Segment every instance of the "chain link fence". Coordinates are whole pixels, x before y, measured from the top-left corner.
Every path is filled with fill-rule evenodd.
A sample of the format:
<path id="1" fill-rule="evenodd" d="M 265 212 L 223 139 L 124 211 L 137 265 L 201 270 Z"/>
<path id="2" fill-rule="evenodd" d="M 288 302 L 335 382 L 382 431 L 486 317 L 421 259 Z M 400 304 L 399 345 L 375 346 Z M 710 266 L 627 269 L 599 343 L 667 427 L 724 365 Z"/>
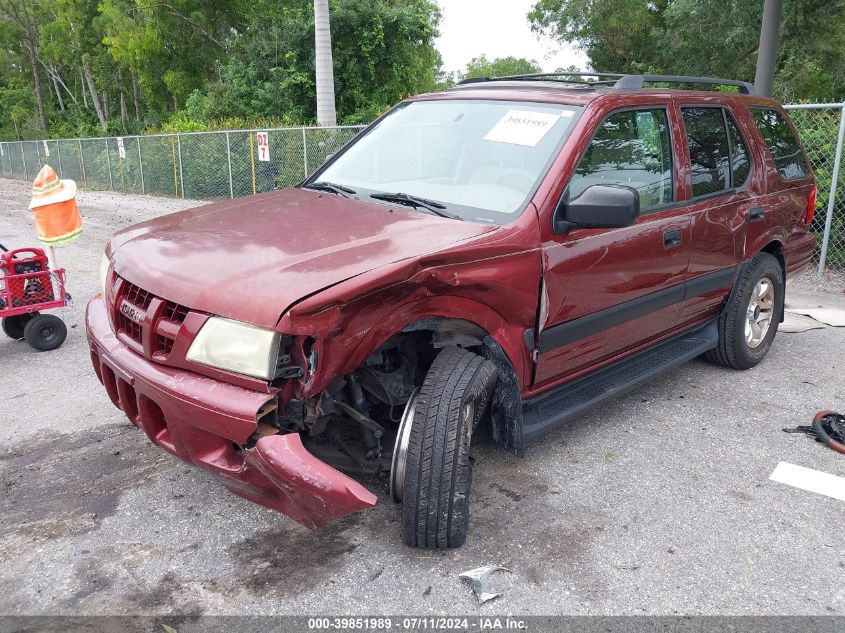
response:
<path id="1" fill-rule="evenodd" d="M 306 127 L 99 138 L 9 142 L 0 142 L 0 176 L 32 181 L 44 162 L 53 165 L 61 177 L 75 179 L 82 187 L 135 193 L 205 199 L 234 198 L 293 185 L 312 173 L 333 153 L 356 135 L 364 126 Z M 816 259 L 819 275 L 825 270 L 845 271 L 845 183 L 838 178 L 845 131 L 845 104 L 802 104 L 785 106 L 798 129 L 814 168 L 819 191 L 813 229 L 818 237 Z M 265 138 L 267 151 L 262 150 Z"/>
<path id="2" fill-rule="evenodd" d="M 302 127 L 261 130 L 249 130 L 37 141 L 0 142 L 0 176 L 32 181 L 44 163 L 52 165 L 62 178 L 71 178 L 84 188 L 200 199 L 232 198 L 284 188 L 304 179 L 365 126 L 339 126 L 315 128 Z M 266 140 L 266 152 L 259 150 L 259 139 Z"/>
<path id="3" fill-rule="evenodd" d="M 817 236 L 817 260 L 819 277 L 826 270 L 845 272 L 845 185 L 840 177 L 845 129 L 845 103 L 828 104 L 802 104 L 785 106 L 800 135 L 813 166 L 818 188 L 817 204 L 812 229 Z"/>

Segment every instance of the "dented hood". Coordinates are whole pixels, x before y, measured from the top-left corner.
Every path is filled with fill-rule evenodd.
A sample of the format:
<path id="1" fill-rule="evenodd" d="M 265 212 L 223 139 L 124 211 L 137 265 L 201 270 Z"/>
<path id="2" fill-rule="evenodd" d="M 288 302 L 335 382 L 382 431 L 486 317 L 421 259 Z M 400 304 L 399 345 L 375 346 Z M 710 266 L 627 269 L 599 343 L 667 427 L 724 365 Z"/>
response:
<path id="1" fill-rule="evenodd" d="M 297 301 L 330 286 L 383 265 L 437 251 L 446 245 L 494 230 L 494 226 L 463 222 L 318 192 L 290 188 L 281 191 L 207 205 L 147 221 L 114 234 L 108 250 L 116 273 L 147 291 L 190 308 L 271 328 L 285 311 Z"/>

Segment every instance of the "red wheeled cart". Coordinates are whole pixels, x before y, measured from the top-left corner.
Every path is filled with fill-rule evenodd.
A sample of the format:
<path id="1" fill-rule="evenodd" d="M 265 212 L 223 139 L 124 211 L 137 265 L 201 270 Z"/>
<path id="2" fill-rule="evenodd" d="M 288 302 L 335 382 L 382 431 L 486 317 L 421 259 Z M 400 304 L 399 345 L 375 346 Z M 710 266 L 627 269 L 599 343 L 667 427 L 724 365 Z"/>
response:
<path id="1" fill-rule="evenodd" d="M 60 347 L 67 336 L 67 328 L 60 318 L 51 314 L 41 314 L 41 311 L 64 307 L 69 297 L 65 292 L 64 269 L 49 270 L 47 255 L 42 249 L 27 248 L 8 251 L 0 244 L 0 250 L 4 251 L 0 257 L 0 315 L 3 333 L 16 340 L 24 339 L 37 351 L 48 351 Z"/>

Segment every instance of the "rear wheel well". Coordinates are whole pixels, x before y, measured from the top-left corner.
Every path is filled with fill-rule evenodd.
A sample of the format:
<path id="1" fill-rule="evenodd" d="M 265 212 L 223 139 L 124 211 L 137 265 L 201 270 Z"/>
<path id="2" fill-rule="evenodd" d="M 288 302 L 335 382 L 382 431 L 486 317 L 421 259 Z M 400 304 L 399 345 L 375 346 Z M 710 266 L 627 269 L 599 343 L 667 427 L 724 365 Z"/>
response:
<path id="1" fill-rule="evenodd" d="M 775 240 L 773 240 L 766 245 L 761 251 L 772 255 L 778 262 L 782 271 L 784 282 L 786 281 L 786 266 L 781 243 Z M 781 305 L 779 307 L 780 314 L 779 323 L 782 323 L 785 317 L 784 306 L 785 296 L 781 296 L 780 301 Z"/>
<path id="2" fill-rule="evenodd" d="M 778 261 L 784 274 L 784 279 L 786 274 L 785 258 L 784 258 L 781 244 L 778 240 L 773 240 L 766 245 L 761 252 L 765 252 L 775 257 Z"/>

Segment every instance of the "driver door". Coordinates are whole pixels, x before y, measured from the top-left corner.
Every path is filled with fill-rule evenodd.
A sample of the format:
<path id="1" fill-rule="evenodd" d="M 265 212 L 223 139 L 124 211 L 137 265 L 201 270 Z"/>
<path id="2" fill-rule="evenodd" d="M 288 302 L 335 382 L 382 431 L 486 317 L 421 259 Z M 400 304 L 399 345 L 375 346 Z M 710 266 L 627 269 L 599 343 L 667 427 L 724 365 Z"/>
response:
<path id="1" fill-rule="evenodd" d="M 603 119 L 575 169 L 564 194 L 571 200 L 593 184 L 616 184 L 634 187 L 640 194 L 640 216 L 633 226 L 610 229 L 572 229 L 562 235 L 552 235 L 543 244 L 545 314 L 541 328 L 534 386 L 540 387 L 578 376 L 658 338 L 676 326 L 690 254 L 690 222 L 684 208 L 677 206 L 679 171 L 673 152 L 674 115 L 668 101 L 664 106 L 614 111 Z"/>

